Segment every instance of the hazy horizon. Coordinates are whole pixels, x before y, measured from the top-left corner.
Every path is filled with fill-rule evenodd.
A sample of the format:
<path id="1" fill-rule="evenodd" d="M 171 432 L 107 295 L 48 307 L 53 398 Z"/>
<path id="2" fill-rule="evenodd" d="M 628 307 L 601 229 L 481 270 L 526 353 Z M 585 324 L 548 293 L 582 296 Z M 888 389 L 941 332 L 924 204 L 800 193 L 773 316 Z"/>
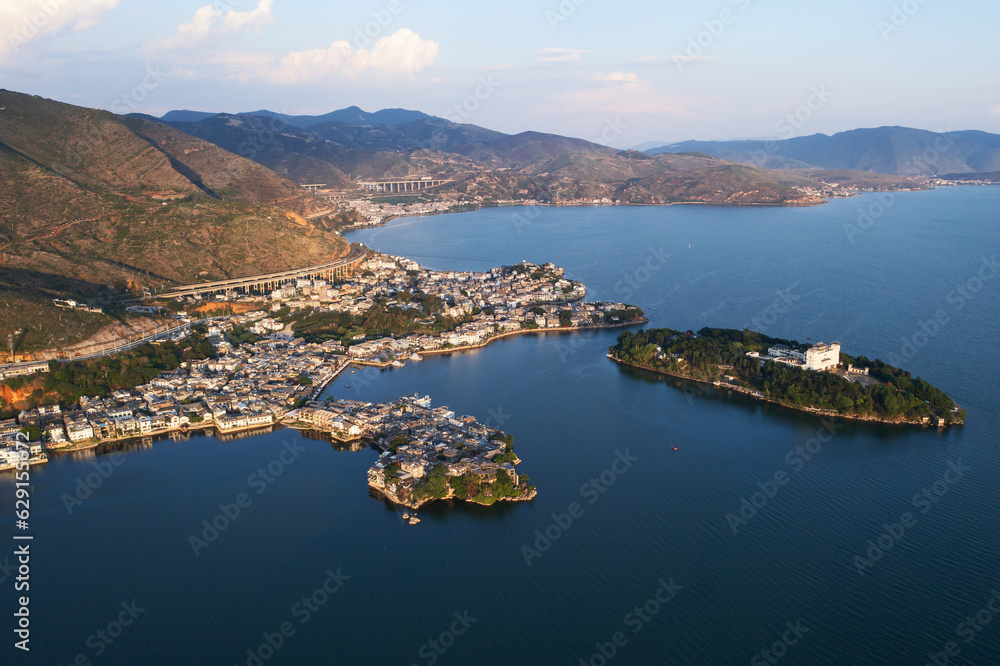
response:
<path id="1" fill-rule="evenodd" d="M 313 1 L 235 0 L 146 5 L 135 0 L 15 0 L 0 9 L 7 34 L 0 44 L 0 86 L 77 105 L 158 116 L 172 109 L 266 110 L 297 115 L 317 115 L 354 105 L 364 109 L 407 108 L 512 134 L 532 130 L 595 140 L 614 124 L 614 147 L 750 136 L 785 138 L 866 127 L 901 126 L 937 131 L 965 128 L 1000 133 L 1000 92 L 983 84 L 1000 63 L 1000 50 L 944 48 L 949 44 L 989 44 L 1000 7 L 943 5 L 918 1 L 867 3 L 851 0 L 832 8 L 809 7 L 786 1 L 727 0 L 714 7 L 644 2 L 610 6 L 586 0 L 514 1 L 499 7 L 472 7 L 451 1 L 419 6 L 407 0 L 322 4 Z"/>

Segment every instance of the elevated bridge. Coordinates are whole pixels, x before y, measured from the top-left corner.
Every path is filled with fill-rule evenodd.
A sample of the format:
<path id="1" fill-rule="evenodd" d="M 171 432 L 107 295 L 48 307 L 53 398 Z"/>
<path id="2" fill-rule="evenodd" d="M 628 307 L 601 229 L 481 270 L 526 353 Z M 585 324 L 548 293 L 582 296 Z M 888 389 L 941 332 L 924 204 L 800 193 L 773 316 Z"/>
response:
<path id="1" fill-rule="evenodd" d="M 352 245 L 350 254 L 346 257 L 325 264 L 261 275 L 188 285 L 168 289 L 151 295 L 160 298 L 171 298 L 222 293 L 229 293 L 236 290 L 266 292 L 273 291 L 291 280 L 302 279 L 324 279 L 330 281 L 351 276 L 365 258 L 366 252 L 362 246 Z"/>
<path id="2" fill-rule="evenodd" d="M 451 182 L 451 180 L 426 178 L 412 179 L 387 180 L 359 181 L 358 185 L 375 192 L 396 193 L 402 193 L 415 192 L 435 187 Z"/>

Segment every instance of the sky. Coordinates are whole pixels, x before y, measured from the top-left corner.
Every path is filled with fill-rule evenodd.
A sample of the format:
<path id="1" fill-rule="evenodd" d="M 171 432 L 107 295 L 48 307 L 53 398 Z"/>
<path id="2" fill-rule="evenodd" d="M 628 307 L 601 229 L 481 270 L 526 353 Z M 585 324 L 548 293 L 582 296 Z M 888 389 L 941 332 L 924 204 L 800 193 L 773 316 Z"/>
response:
<path id="1" fill-rule="evenodd" d="M 206 0 L 0 0 L 0 87 L 118 113 L 140 112 L 158 116 L 174 108 L 234 113 L 264 109 L 291 114 L 319 114 L 354 105 L 365 109 L 406 108 L 509 133 L 533 130 L 574 136 L 621 148 L 694 139 L 783 138 L 890 124 L 938 131 L 976 129 L 1000 133 L 1000 41 L 996 37 L 1000 6 L 995 0 L 844 0 L 823 3 L 786 0 L 713 0 L 709 2 L 576 0 L 507 0 L 495 3 L 445 0 Z"/>

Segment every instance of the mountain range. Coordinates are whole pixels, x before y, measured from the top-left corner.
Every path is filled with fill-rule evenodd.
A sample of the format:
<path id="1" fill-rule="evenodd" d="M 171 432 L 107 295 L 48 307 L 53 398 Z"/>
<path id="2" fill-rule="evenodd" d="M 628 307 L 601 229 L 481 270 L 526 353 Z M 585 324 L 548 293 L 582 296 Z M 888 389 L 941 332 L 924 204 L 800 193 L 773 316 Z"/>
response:
<path id="1" fill-rule="evenodd" d="M 512 135 L 422 114 L 412 121 L 418 112 L 391 110 L 369 114 L 353 108 L 321 116 L 298 116 L 293 118 L 266 111 L 237 114 L 194 115 L 190 112 L 171 112 L 159 119 L 170 126 L 253 160 L 300 184 L 322 184 L 333 190 L 350 191 L 361 180 L 426 176 L 451 182 L 434 189 L 435 196 L 461 201 L 531 199 L 547 203 L 599 200 L 638 204 L 689 202 L 728 204 L 808 204 L 820 202 L 814 193 L 802 193 L 802 187 L 824 190 L 830 181 L 803 170 L 789 175 L 689 151 L 663 152 L 652 156 L 573 138 L 530 131 Z M 839 180 L 861 189 L 911 188 L 915 185 L 903 180 L 872 178 L 863 174 L 848 174 Z M 367 124 L 375 118 L 399 120 L 398 124 Z"/>
<path id="2" fill-rule="evenodd" d="M 248 115 L 276 118 L 289 125 L 302 128 L 329 122 L 338 122 L 353 125 L 385 125 L 394 126 L 425 119 L 432 117 L 421 112 L 402 109 L 385 109 L 372 113 L 366 112 L 356 106 L 346 108 L 321 115 L 290 115 L 264 110 L 252 112 Z M 175 110 L 169 112 L 160 118 L 163 122 L 197 122 L 220 114 L 185 110 Z"/>
<path id="3" fill-rule="evenodd" d="M 646 150 L 649 155 L 690 151 L 696 151 L 723 159 L 774 169 L 811 169 L 856 170 L 903 176 L 937 176 L 947 174 L 970 174 L 1000 171 L 1000 135 L 977 131 L 959 131 L 939 133 L 902 127 L 881 127 L 848 131 L 829 136 L 821 134 L 775 141 L 757 140 L 725 141 L 686 141 Z"/>
<path id="4" fill-rule="evenodd" d="M 69 298 L 93 304 L 110 303 L 125 291 L 268 272 L 281 268 L 317 264 L 348 253 L 348 246 L 334 231 L 354 213 L 337 211 L 301 186 L 320 183 L 344 200 L 369 195 L 357 182 L 362 179 L 430 177 L 448 182 L 421 193 L 422 197 L 461 205 L 531 200 L 552 204 L 600 201 L 627 204 L 701 203 L 735 205 L 813 205 L 827 196 L 869 190 L 917 189 L 923 185 L 895 175 L 913 154 L 947 142 L 938 161 L 950 175 L 970 169 L 998 171 L 996 135 L 968 132 L 935 135 L 914 130 L 870 130 L 784 142 L 697 142 L 639 152 L 541 132 L 508 134 L 400 108 L 369 113 L 355 107 L 315 116 L 295 116 L 268 111 L 234 114 L 174 110 L 160 118 L 136 114 L 121 116 L 9 91 L 0 91 L 0 302 L 6 316 L 0 320 L 0 337 L 18 332 L 21 348 L 58 347 L 87 336 L 108 317 L 56 309 L 52 300 Z"/>

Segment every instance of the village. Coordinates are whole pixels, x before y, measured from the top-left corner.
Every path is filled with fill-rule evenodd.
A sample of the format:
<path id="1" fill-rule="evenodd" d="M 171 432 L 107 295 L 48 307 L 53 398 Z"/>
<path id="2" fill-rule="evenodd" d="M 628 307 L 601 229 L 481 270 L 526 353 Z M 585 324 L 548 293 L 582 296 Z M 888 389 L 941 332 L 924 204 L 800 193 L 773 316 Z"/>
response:
<path id="1" fill-rule="evenodd" d="M 369 472 L 369 485 L 393 502 L 413 508 L 433 499 L 456 498 L 487 504 L 503 499 L 529 500 L 535 492 L 513 468 L 520 460 L 513 454 L 510 438 L 468 416 L 459 418 L 445 408 L 430 409 L 430 398 L 407 397 L 384 405 L 319 397 L 331 382 L 354 366 L 400 367 L 427 354 L 452 352 L 484 345 L 493 339 L 527 332 L 611 328 L 645 321 L 640 309 L 620 303 L 585 303 L 586 288 L 582 283 L 566 279 L 562 267 L 524 263 L 480 273 L 425 270 L 408 259 L 375 254 L 365 260 L 356 276 L 336 285 L 304 280 L 275 289 L 257 310 L 204 321 L 197 327 L 217 351 L 213 358 L 186 362 L 137 387 L 118 390 L 105 397 L 82 397 L 77 405 L 45 405 L 21 412 L 17 418 L 0 422 L 0 469 L 13 466 L 18 433 L 35 432 L 34 462 L 45 461 L 42 445 L 49 450 L 78 450 L 118 441 L 211 429 L 220 436 L 272 429 L 280 424 L 317 433 L 342 443 L 368 440 L 383 453 Z M 364 332 L 343 340 L 308 341 L 297 334 L 292 316 L 295 312 L 363 314 L 376 307 L 411 309 L 418 321 L 432 322 L 416 303 L 400 303 L 400 294 L 418 292 L 445 304 L 442 314 L 457 322 L 455 330 L 390 337 Z"/>
<path id="2" fill-rule="evenodd" d="M 453 498 L 487 504 L 502 500 L 521 501 L 533 499 L 536 492 L 526 476 L 519 476 L 514 466 L 521 462 L 513 451 L 511 437 L 478 421 L 472 416 L 459 417 L 446 407 L 432 408 L 430 396 L 405 396 L 390 403 L 375 404 L 344 400 L 329 401 L 323 405 L 303 408 L 290 413 L 288 417 L 294 427 L 335 433 L 334 437 L 354 439 L 365 436 L 382 452 L 378 460 L 368 471 L 368 481 L 371 488 L 394 503 L 415 509 L 432 500 Z M 419 522 L 414 515 L 409 522 Z"/>

